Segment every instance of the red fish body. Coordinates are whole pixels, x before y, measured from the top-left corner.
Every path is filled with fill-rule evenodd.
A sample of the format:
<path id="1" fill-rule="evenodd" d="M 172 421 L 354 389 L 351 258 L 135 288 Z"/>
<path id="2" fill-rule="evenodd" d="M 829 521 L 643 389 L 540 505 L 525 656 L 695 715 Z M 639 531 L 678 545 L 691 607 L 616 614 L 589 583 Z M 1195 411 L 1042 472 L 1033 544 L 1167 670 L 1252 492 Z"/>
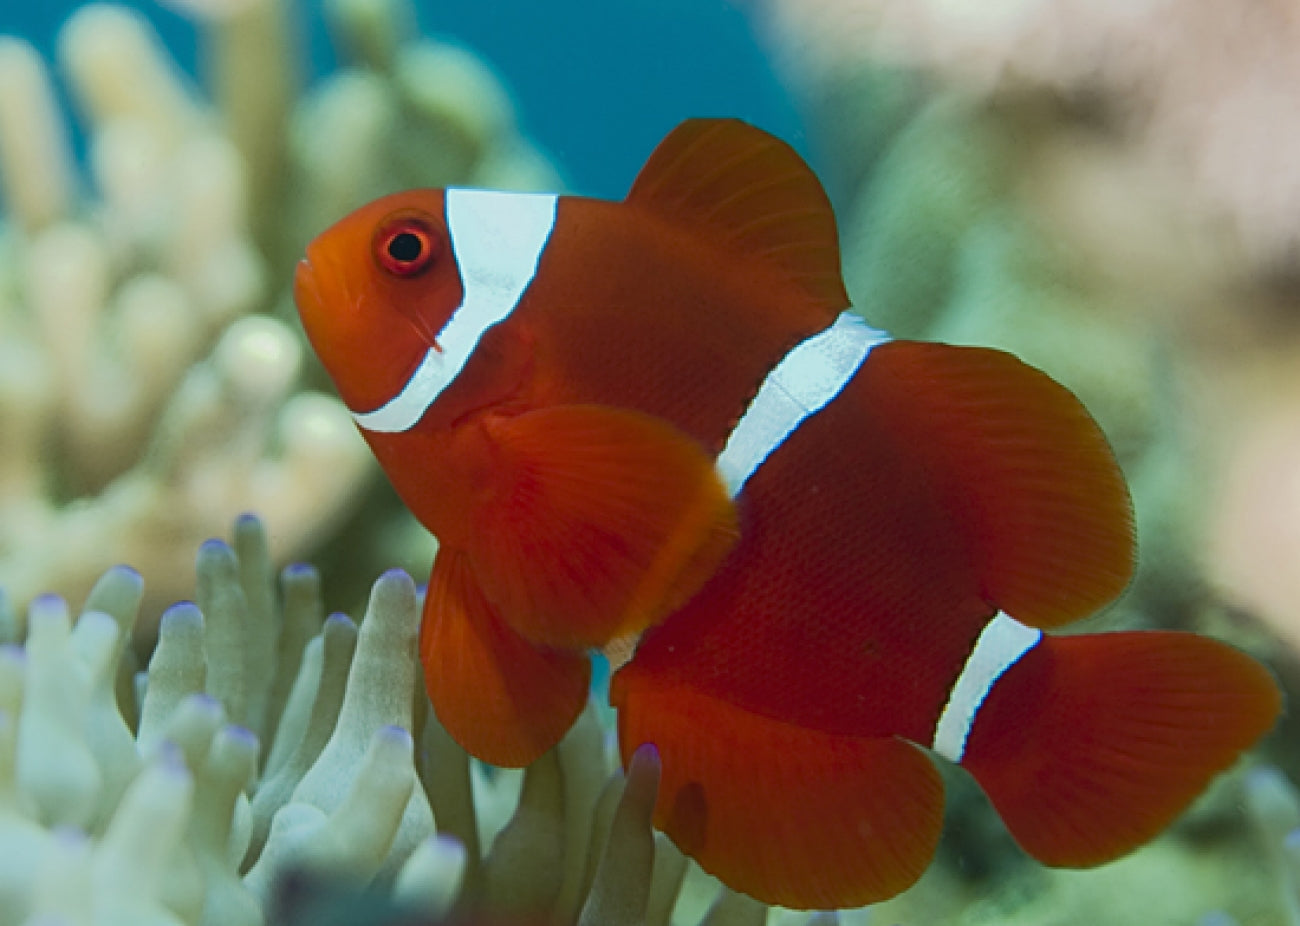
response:
<path id="1" fill-rule="evenodd" d="M 611 685 L 625 760 L 644 741 L 656 744 L 664 767 L 655 820 L 686 851 L 729 884 L 764 900 L 799 907 L 857 906 L 902 891 L 924 871 L 941 829 L 942 787 L 924 746 L 971 770 L 1024 848 L 1048 864 L 1091 865 L 1116 857 L 1151 837 L 1274 722 L 1280 697 L 1265 669 L 1230 647 L 1185 633 L 1126 633 L 1057 638 L 1041 632 L 1088 615 L 1122 591 L 1132 567 L 1132 535 L 1127 491 L 1104 438 L 1075 398 L 1045 376 L 1001 351 L 892 340 L 845 310 L 833 216 L 816 179 L 786 145 L 739 122 L 696 120 L 682 125 L 657 148 L 625 202 L 459 190 L 400 193 L 359 209 L 311 244 L 295 289 L 306 332 L 399 494 L 441 542 L 427 594 L 420 646 L 431 698 L 442 723 L 471 753 L 496 764 L 525 765 L 558 741 L 586 701 L 589 650 L 644 636 Z"/>

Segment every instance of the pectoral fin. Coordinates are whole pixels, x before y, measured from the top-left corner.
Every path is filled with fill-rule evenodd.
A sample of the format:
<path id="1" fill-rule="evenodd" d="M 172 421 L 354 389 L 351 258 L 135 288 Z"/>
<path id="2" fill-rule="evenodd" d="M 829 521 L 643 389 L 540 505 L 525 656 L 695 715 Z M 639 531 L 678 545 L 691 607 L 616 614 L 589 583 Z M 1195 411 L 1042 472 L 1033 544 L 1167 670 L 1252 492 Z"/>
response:
<path id="1" fill-rule="evenodd" d="M 547 408 L 487 423 L 490 435 L 500 452 L 501 491 L 478 514 L 468 552 L 487 597 L 514 631 L 537 644 L 566 648 L 600 647 L 615 639 L 641 630 L 673 612 L 709 578 L 736 539 L 735 511 L 707 454 L 696 443 L 664 421 L 638 412 L 601 406 L 574 405 Z"/>

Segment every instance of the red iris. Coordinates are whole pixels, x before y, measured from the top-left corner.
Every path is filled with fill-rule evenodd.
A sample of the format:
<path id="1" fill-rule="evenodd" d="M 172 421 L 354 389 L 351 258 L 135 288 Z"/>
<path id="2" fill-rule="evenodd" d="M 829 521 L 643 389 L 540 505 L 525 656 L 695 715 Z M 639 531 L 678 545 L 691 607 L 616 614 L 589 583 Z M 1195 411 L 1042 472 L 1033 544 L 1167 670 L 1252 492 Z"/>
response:
<path id="1" fill-rule="evenodd" d="M 400 277 L 410 277 L 420 274 L 432 264 L 438 253 L 437 239 L 429 226 L 419 219 L 411 217 L 401 217 L 387 224 L 375 240 L 375 257 L 381 267 L 390 274 Z"/>

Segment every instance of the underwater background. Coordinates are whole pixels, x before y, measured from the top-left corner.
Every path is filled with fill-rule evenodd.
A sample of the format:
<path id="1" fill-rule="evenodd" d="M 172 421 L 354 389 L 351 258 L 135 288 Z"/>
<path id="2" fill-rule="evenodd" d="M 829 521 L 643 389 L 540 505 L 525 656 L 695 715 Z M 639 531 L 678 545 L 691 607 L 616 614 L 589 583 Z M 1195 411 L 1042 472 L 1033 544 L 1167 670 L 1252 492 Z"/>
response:
<path id="1" fill-rule="evenodd" d="M 435 546 L 394 499 L 304 342 L 288 296 L 293 267 L 307 240 L 352 207 L 393 189 L 454 184 L 621 197 L 655 142 L 686 116 L 741 116 L 793 143 L 824 179 L 840 221 L 846 280 L 858 311 L 899 336 L 1004 347 L 1050 373 L 1076 393 L 1102 424 L 1133 487 L 1141 555 L 1137 577 L 1122 600 L 1082 628 L 1177 627 L 1220 637 L 1264 660 L 1293 695 L 1300 642 L 1300 135 L 1295 129 L 1300 17 L 1282 0 L 1214 10 L 1187 0 L 1033 0 L 965 5 L 929 0 L 642 0 L 614 4 L 236 0 L 8 6 L 0 24 L 0 643 L 0 924 L 431 922 L 448 912 L 583 924 L 806 922 L 724 890 L 649 831 L 645 780 L 615 773 L 608 710 L 599 696 L 562 747 L 523 773 L 489 769 L 463 755 L 430 716 L 412 656 L 417 586 Z M 1163 836 L 1121 861 L 1087 872 L 1046 870 L 1021 853 L 967 777 L 944 772 L 951 805 L 939 856 L 916 887 L 874 908 L 837 914 L 847 924 L 1300 924 L 1300 740 L 1290 715 Z M 307 886 L 279 887 L 288 870 L 307 870 Z"/>
<path id="2" fill-rule="evenodd" d="M 648 151 L 680 120 L 693 116 L 736 116 L 803 147 L 800 116 L 757 41 L 754 25 L 738 4 L 724 0 L 644 0 L 598 5 L 571 0 L 543 4 L 520 2 L 416 4 L 417 23 L 445 40 L 463 43 L 485 57 L 512 92 L 523 130 L 549 152 L 573 193 L 620 199 Z M 201 54 L 194 24 L 172 7 L 138 0 L 126 4 L 147 14 L 179 64 L 190 74 L 199 73 Z M 4 29 L 23 35 L 46 54 L 53 52 L 57 30 L 77 3 L 59 2 L 8 10 Z M 309 3 L 294 13 L 308 78 L 323 74 L 337 62 L 318 3 Z"/>

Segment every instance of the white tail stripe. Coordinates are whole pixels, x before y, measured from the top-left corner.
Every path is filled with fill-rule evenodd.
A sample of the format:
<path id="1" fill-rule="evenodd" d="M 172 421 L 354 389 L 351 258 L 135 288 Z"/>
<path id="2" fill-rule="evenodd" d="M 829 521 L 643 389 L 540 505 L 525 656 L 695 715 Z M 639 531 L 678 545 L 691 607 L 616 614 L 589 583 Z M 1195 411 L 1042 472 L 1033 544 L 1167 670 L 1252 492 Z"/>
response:
<path id="1" fill-rule="evenodd" d="M 450 189 L 446 190 L 446 215 L 453 251 L 463 285 L 463 300 L 438 336 L 441 352 L 431 347 L 400 393 L 379 409 L 353 415 L 359 426 L 375 432 L 402 432 L 414 426 L 443 391 L 456 379 L 486 330 L 509 316 L 532 280 L 555 221 L 557 197 L 553 195 Z"/>
<path id="2" fill-rule="evenodd" d="M 1042 638 L 1042 632 L 1018 622 L 1003 612 L 998 612 L 981 632 L 952 689 L 936 725 L 932 747 L 938 754 L 955 763 L 960 763 L 978 711 L 997 680 Z"/>
<path id="3" fill-rule="evenodd" d="M 738 495 L 747 480 L 770 454 L 807 418 L 823 408 L 842 390 L 864 361 L 873 347 L 890 339 L 886 333 L 872 328 L 851 312 L 844 312 L 826 329 L 798 344 L 768 374 L 750 405 L 730 435 L 716 464 L 731 497 Z"/>

